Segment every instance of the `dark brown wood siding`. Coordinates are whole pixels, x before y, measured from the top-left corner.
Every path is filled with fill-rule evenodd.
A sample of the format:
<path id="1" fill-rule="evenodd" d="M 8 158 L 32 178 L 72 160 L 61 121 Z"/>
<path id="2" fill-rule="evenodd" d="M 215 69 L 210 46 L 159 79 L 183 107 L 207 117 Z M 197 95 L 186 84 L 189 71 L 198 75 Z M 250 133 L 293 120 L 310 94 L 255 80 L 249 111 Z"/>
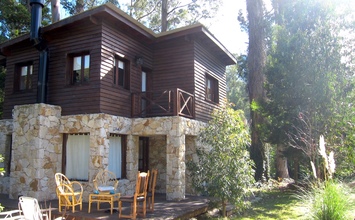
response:
<path id="1" fill-rule="evenodd" d="M 195 67 L 194 65 L 195 72 L 195 76 L 194 80 L 195 86 L 195 119 L 203 121 L 207 121 L 211 119 L 210 115 L 214 109 L 225 103 L 226 99 L 226 83 L 225 66 L 218 57 L 209 51 L 197 40 L 194 45 L 195 61 Z M 214 78 L 218 80 L 219 103 L 214 103 L 206 100 L 205 95 L 205 77 L 207 73 Z"/>
<path id="2" fill-rule="evenodd" d="M 151 46 L 142 44 L 131 37 L 124 34 L 123 31 L 118 28 L 113 28 L 114 26 L 108 23 L 103 23 L 102 45 L 101 50 L 101 72 L 100 111 L 105 113 L 122 116 L 129 117 L 131 116 L 131 92 L 141 92 L 141 74 L 142 68 L 152 69 L 152 50 Z M 113 73 L 114 61 L 115 55 L 127 61 L 130 77 L 129 90 L 113 84 Z M 143 58 L 143 63 L 141 66 L 136 64 L 135 60 L 137 56 Z"/>
<path id="3" fill-rule="evenodd" d="M 87 21 L 56 31 L 54 35 L 50 36 L 49 46 L 48 46 L 50 55 L 48 73 L 48 103 L 62 107 L 62 115 L 80 114 L 89 113 L 99 113 L 100 76 L 101 26 L 92 24 L 91 22 Z M 71 67 L 69 65 L 69 55 L 74 54 L 81 53 L 86 51 L 90 56 L 90 75 L 89 82 L 76 85 L 69 85 L 68 72 Z"/>
<path id="4" fill-rule="evenodd" d="M 7 57 L 7 66 L 5 90 L 5 97 L 3 107 L 3 119 L 12 119 L 12 110 L 16 104 L 17 105 L 31 104 L 36 102 L 37 94 L 37 81 L 38 75 L 39 53 L 29 42 L 21 44 L 11 50 L 11 55 Z M 33 62 L 32 90 L 20 91 L 14 91 L 14 87 L 15 73 L 16 65 L 25 62 Z"/>
<path id="5" fill-rule="evenodd" d="M 59 30 L 50 36 L 45 36 L 48 40 L 49 59 L 48 64 L 47 103 L 57 105 L 62 107 L 62 115 L 90 113 L 99 113 L 100 62 L 101 27 L 88 22 L 70 26 L 65 29 Z M 39 60 L 39 52 L 32 46 L 29 43 L 26 48 L 12 49 L 12 53 L 7 58 L 6 99 L 4 105 L 4 118 L 11 118 L 11 112 L 15 104 L 16 105 L 31 104 L 36 103 L 37 89 L 37 83 Z M 87 52 L 90 56 L 90 78 L 88 83 L 73 86 L 68 84 L 67 75 L 69 67 L 68 64 L 68 56 L 71 54 L 80 53 Z M 33 88 L 31 91 L 18 93 L 13 91 L 15 68 L 16 64 L 33 60 L 34 68 L 34 72 L 32 84 Z"/>
<path id="6" fill-rule="evenodd" d="M 153 84 L 153 91 L 163 91 L 169 89 L 179 88 L 192 94 L 194 93 L 194 72 L 193 68 L 194 64 L 193 55 L 193 42 L 190 41 L 184 38 L 179 39 L 171 40 L 159 43 L 155 45 L 154 56 L 154 67 L 152 76 Z"/>

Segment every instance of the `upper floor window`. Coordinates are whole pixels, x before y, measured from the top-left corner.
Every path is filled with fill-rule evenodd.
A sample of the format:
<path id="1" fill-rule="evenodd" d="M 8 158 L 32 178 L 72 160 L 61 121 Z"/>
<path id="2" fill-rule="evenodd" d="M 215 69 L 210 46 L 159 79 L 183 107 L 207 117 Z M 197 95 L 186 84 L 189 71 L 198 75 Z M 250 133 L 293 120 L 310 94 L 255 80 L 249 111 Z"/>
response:
<path id="1" fill-rule="evenodd" d="M 129 89 L 129 65 L 128 61 L 115 57 L 115 63 L 113 77 L 113 82 L 116 86 L 117 85 L 124 87 L 122 88 Z"/>
<path id="2" fill-rule="evenodd" d="M 70 73 L 69 77 L 71 86 L 72 85 L 79 84 L 90 81 L 89 80 L 90 74 L 90 55 L 87 53 L 81 53 L 83 54 L 78 54 L 72 55 L 69 57 L 70 69 Z"/>
<path id="3" fill-rule="evenodd" d="M 206 100 L 211 101 L 217 103 L 219 102 L 218 85 L 218 81 L 210 75 L 206 74 L 205 89 L 205 94 Z"/>
<path id="4" fill-rule="evenodd" d="M 28 90 L 32 88 L 32 83 L 33 67 L 32 63 L 28 63 L 26 64 L 22 64 L 17 66 L 16 70 L 16 74 L 14 84 L 15 82 L 14 87 L 16 91 Z"/>

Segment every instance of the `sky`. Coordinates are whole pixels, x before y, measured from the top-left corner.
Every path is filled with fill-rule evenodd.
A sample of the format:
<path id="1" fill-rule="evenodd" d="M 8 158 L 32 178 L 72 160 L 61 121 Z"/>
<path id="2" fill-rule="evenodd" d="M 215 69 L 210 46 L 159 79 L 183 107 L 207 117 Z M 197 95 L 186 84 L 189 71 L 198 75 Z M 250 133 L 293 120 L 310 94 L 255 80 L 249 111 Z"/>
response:
<path id="1" fill-rule="evenodd" d="M 213 23 L 210 26 L 206 24 L 207 27 L 212 34 L 232 53 L 240 54 L 241 53 L 246 53 L 247 47 L 248 37 L 247 33 L 241 31 L 239 23 L 237 18 L 239 10 L 242 10 L 245 16 L 246 4 L 245 0 L 222 0 L 223 2 L 215 18 L 214 18 L 209 22 Z"/>

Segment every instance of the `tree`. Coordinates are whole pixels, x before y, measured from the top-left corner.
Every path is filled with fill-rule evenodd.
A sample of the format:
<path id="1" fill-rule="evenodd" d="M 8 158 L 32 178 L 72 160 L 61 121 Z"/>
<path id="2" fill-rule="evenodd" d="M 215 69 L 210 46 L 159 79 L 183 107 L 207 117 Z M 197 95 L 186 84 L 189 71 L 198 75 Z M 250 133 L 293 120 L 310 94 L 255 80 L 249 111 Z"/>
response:
<path id="1" fill-rule="evenodd" d="M 21 4 L 14 0 L 2 0 L 0 3 L 1 12 L 0 15 L 0 42 L 19 36 L 25 33 L 29 32 L 30 18 L 30 14 L 28 10 L 27 5 Z"/>
<path id="2" fill-rule="evenodd" d="M 306 138 L 295 134 L 303 133 L 307 136 L 307 142 L 300 145 L 308 152 L 315 152 L 314 148 L 317 144 L 318 137 L 323 134 L 330 138 L 335 134 L 332 130 L 338 126 L 331 122 L 336 118 L 337 109 L 345 100 L 341 97 L 346 87 L 346 69 L 342 59 L 342 47 L 340 35 L 343 21 L 339 21 L 333 7 L 319 0 L 307 1 L 309 0 L 285 1 L 279 0 L 274 2 L 275 19 L 276 23 L 273 28 L 273 37 L 270 50 L 266 74 L 267 80 L 267 100 L 264 106 L 265 112 L 269 120 L 265 130 L 269 131 L 268 141 L 278 146 L 281 152 L 278 158 L 287 159 L 289 134 L 294 134 L 297 140 Z M 299 118 L 307 114 L 307 130 L 300 131 L 303 125 Z M 282 173 L 288 166 L 279 166 L 278 173 Z M 309 155 L 312 162 L 316 163 L 315 153 Z M 336 127 L 330 128 L 331 123 Z"/>
<path id="3" fill-rule="evenodd" d="M 251 140 L 250 155 L 255 164 L 255 180 L 263 180 L 264 178 L 268 179 L 267 160 L 265 154 L 265 147 L 262 141 L 260 128 L 263 123 L 263 117 L 260 111 L 260 105 L 264 102 L 265 94 L 264 87 L 265 79 L 264 70 L 266 62 L 266 47 L 265 32 L 264 17 L 263 0 L 246 0 L 248 16 L 249 43 L 248 52 L 248 84 L 249 98 L 251 109 Z"/>
<path id="4" fill-rule="evenodd" d="M 198 160 L 190 161 L 187 162 L 187 169 L 193 173 L 192 179 L 193 185 L 199 193 L 206 193 L 211 197 L 216 199 L 223 206 L 223 214 L 225 215 L 227 201 L 240 207 L 245 207 L 244 198 L 247 194 L 247 189 L 253 181 L 253 177 L 250 157 L 247 148 L 250 139 L 247 125 L 245 122 L 244 113 L 240 110 L 236 111 L 228 107 L 222 109 L 214 111 L 212 115 L 212 119 L 204 130 L 198 136 L 201 146 L 197 150 Z"/>
<path id="5" fill-rule="evenodd" d="M 237 65 L 229 66 L 226 69 L 227 94 L 227 98 L 229 103 L 233 104 L 231 107 L 236 110 L 240 109 L 244 111 L 246 118 L 249 119 L 250 117 L 250 108 L 248 98 L 247 87 L 247 70 L 246 66 L 247 64 L 246 55 L 240 55 L 237 59 Z"/>
<path id="6" fill-rule="evenodd" d="M 76 1 L 68 0 L 61 0 L 60 2 L 63 7 L 69 14 L 70 15 L 74 15 L 83 12 L 83 11 L 91 9 L 96 6 L 104 4 L 109 2 L 119 7 L 120 7 L 118 0 L 74 0 Z"/>
<path id="7" fill-rule="evenodd" d="M 207 19 L 213 18 L 219 8 L 221 4 L 221 0 L 198 0 L 200 1 L 193 0 L 182 2 L 178 0 L 131 0 L 130 6 L 128 4 L 129 13 L 130 15 L 151 29 L 156 32 L 162 32 L 174 29 L 180 27 L 188 25 L 194 24 L 202 20 Z"/>

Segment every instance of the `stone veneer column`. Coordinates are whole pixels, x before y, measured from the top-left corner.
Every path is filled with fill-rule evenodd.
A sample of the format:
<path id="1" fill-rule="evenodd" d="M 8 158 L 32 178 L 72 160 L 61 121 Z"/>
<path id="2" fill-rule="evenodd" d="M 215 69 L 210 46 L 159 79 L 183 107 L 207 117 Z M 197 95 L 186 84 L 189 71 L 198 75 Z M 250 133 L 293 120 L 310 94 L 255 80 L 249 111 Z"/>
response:
<path id="1" fill-rule="evenodd" d="M 166 189 L 166 200 L 181 200 L 185 198 L 185 134 L 180 134 L 176 135 L 176 133 L 179 133 L 179 130 L 175 130 L 174 132 L 170 132 L 167 136 L 167 170 L 166 179 L 167 177 L 166 184 L 167 182 Z"/>
<path id="2" fill-rule="evenodd" d="M 54 175 L 58 167 L 61 167 L 61 146 L 62 138 L 59 132 L 61 108 L 58 106 L 43 104 L 33 104 L 29 105 L 15 106 L 13 113 L 13 132 L 12 153 L 10 186 L 10 190 L 9 194 L 10 198 L 15 199 L 20 195 L 34 197 L 41 201 L 48 200 L 56 198 L 55 191 L 55 186 Z"/>

